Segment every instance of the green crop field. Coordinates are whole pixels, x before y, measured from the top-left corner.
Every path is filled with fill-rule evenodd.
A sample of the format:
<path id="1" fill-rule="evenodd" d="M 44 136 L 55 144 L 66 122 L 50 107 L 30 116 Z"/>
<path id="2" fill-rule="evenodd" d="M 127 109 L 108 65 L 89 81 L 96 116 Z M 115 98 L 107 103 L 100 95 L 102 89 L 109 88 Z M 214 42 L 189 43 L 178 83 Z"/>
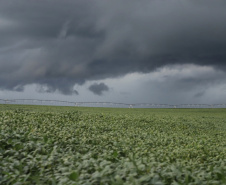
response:
<path id="1" fill-rule="evenodd" d="M 0 184 L 28 185 L 33 184 L 94 184 L 98 185 L 112 184 L 116 185 L 125 184 L 129 185 L 162 184 L 174 184 L 221 185 L 226 184 L 226 109 L 131 109 L 97 108 L 67 107 L 7 105 L 0 105 Z"/>

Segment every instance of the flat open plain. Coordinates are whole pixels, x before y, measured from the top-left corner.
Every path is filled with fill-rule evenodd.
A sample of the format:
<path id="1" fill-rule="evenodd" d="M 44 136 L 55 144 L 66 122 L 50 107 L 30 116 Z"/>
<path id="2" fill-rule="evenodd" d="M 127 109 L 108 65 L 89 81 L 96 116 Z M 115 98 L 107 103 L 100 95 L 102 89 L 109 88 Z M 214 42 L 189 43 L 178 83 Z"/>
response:
<path id="1" fill-rule="evenodd" d="M 226 184 L 226 109 L 135 109 L 101 108 L 42 106 L 10 105 L 0 105 L 0 184 L 98 184 L 143 184 L 209 184 L 218 185 Z"/>

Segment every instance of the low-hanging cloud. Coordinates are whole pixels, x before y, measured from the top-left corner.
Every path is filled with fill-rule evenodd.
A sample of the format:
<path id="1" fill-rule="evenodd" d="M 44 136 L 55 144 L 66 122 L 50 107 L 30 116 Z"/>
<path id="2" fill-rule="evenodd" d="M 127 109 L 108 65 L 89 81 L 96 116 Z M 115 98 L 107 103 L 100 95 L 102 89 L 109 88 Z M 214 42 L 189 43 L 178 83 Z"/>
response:
<path id="1" fill-rule="evenodd" d="M 99 83 L 93 83 L 95 84 L 90 85 L 89 90 L 95 94 L 100 96 L 103 95 L 104 90 L 105 91 L 109 91 L 109 88 L 106 84 L 102 83 L 97 84 Z"/>
<path id="2" fill-rule="evenodd" d="M 79 94 L 74 88 L 75 84 L 83 84 L 88 80 L 96 80 L 120 76 L 134 72 L 149 72 L 163 66 L 174 64 L 194 64 L 202 66 L 211 66 L 226 70 L 226 2 L 222 0 L 211 1 L 213 0 L 187 1 L 171 0 L 167 1 L 161 0 L 145 0 L 105 1 L 101 0 L 85 1 L 80 0 L 74 1 L 68 0 L 44 1 L 11 0 L 7 1 L 0 1 L 0 80 L 0 89 L 16 90 L 21 91 L 25 85 L 35 83 L 47 88 L 46 92 L 53 92 L 58 91 L 64 94 Z"/>

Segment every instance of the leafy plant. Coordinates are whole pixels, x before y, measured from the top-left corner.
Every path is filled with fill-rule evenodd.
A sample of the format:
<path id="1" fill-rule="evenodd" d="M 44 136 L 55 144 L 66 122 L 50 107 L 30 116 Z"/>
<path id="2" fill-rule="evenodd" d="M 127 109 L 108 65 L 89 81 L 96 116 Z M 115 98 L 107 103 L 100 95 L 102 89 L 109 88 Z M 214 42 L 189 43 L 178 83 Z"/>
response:
<path id="1" fill-rule="evenodd" d="M 0 110 L 0 184 L 122 184 L 214 184 L 226 184 L 226 118 L 225 109 L 204 110 L 192 109 L 187 110 L 175 109 L 105 109 L 67 108 L 41 107 L 30 109 L 21 107 L 18 109 L 13 107 Z"/>

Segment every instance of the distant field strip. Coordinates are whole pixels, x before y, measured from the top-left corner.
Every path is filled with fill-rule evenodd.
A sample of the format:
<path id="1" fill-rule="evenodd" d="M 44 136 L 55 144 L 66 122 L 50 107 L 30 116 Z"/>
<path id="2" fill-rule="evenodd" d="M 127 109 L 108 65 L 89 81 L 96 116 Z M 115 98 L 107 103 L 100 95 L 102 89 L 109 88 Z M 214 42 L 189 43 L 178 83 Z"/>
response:
<path id="1" fill-rule="evenodd" d="M 0 104 L 18 104 L 37 105 L 44 105 L 73 106 L 95 107 L 110 107 L 129 108 L 226 108 L 226 104 L 184 104 L 174 105 L 167 104 L 147 103 L 140 103 L 132 104 L 126 103 L 106 102 L 77 102 L 58 100 L 51 100 L 33 99 L 0 99 Z"/>

